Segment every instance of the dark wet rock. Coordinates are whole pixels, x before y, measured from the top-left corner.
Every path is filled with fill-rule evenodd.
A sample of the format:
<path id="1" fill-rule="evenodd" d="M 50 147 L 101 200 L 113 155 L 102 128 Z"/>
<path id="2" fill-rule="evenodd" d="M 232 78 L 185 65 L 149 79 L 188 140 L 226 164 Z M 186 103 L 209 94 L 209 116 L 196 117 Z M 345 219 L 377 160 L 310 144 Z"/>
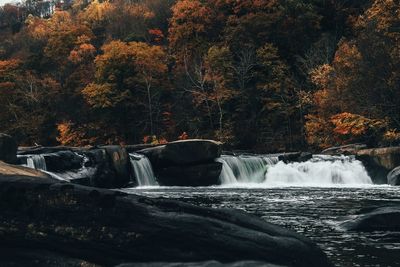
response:
<path id="1" fill-rule="evenodd" d="M 32 179 L 39 178 L 48 179 L 50 182 L 52 179 L 49 175 L 37 170 L 36 170 L 22 166 L 8 164 L 4 162 L 0 161 L 0 175 L 5 176 L 16 176 L 31 177 Z"/>
<path id="2" fill-rule="evenodd" d="M 222 168 L 222 163 L 216 162 L 210 163 L 185 166 L 174 166 L 162 168 L 157 171 L 157 179 L 160 185 L 171 186 L 206 186 L 215 185 L 220 183 L 219 178 Z"/>
<path id="3" fill-rule="evenodd" d="M 387 178 L 388 184 L 395 186 L 399 186 L 400 184 L 400 166 L 395 168 L 387 175 Z"/>
<path id="4" fill-rule="evenodd" d="M 17 161 L 17 144 L 15 140 L 9 135 L 1 133 L 0 134 L 0 160 L 9 163 L 16 163 Z"/>
<path id="5" fill-rule="evenodd" d="M 351 231 L 363 231 L 367 232 L 376 231 L 400 231 L 400 205 L 397 206 L 380 207 L 369 212 L 365 214 L 359 215 L 354 219 L 345 222 L 340 225 L 345 229 Z"/>
<path id="6" fill-rule="evenodd" d="M 374 184 L 384 184 L 388 183 L 387 176 L 391 170 L 400 165 L 400 147 L 386 147 L 388 148 L 383 148 L 365 149 L 357 151 L 356 158 L 361 161 L 367 170 L 369 175 L 373 180 Z"/>
<path id="7" fill-rule="evenodd" d="M 286 163 L 295 162 L 304 162 L 312 158 L 312 154 L 308 152 L 290 152 L 286 153 L 283 153 L 278 155 L 278 159 Z"/>
<path id="8" fill-rule="evenodd" d="M 154 263 L 130 263 L 122 264 L 115 267 L 286 267 L 282 265 L 269 264 L 269 263 L 254 261 L 244 261 L 228 263 L 223 263 L 216 261 L 207 261 L 203 262 L 197 262 L 175 263 L 162 262 Z"/>
<path id="9" fill-rule="evenodd" d="M 89 147 L 82 148 L 74 147 L 62 146 L 46 147 L 40 146 L 37 146 L 33 147 L 18 147 L 18 155 L 23 155 L 42 154 L 46 154 L 55 153 L 63 151 L 84 151 L 90 149 Z"/>
<path id="10" fill-rule="evenodd" d="M 90 179 L 89 183 L 83 182 L 83 184 L 97 187 L 106 188 L 118 188 L 126 186 L 130 183 L 130 164 L 129 157 L 127 151 L 123 148 L 119 146 L 104 146 L 106 147 L 96 148 L 83 152 L 88 161 L 85 165 L 86 168 L 92 168 L 95 170 L 89 174 L 91 174 L 89 178 Z"/>
<path id="11" fill-rule="evenodd" d="M 342 146 L 332 147 L 329 148 L 322 151 L 321 154 L 330 155 L 354 155 L 360 150 L 368 148 L 366 144 L 362 144 L 358 143 L 356 144 L 350 144 Z"/>
<path id="12" fill-rule="evenodd" d="M 60 151 L 58 152 L 51 153 L 49 154 L 45 154 L 43 155 L 45 159 L 46 163 L 47 170 L 53 172 L 59 172 L 69 170 L 81 169 L 83 162 L 83 157 L 71 151 Z"/>
<path id="13" fill-rule="evenodd" d="M 22 176 L 0 176 L 0 252 L 7 248 L 15 251 L 32 249 L 47 251 L 64 257 L 82 260 L 101 265 L 110 266 L 130 262 L 194 262 L 214 260 L 221 262 L 229 262 L 249 260 L 260 261 L 278 265 L 302 267 L 315 267 L 331 266 L 323 252 L 312 241 L 295 233 L 264 221 L 258 218 L 236 210 L 217 210 L 195 206 L 176 201 L 164 199 L 152 199 L 140 196 L 126 194 L 116 191 L 99 189 L 64 183 L 55 183 L 51 180 Z"/>
<path id="14" fill-rule="evenodd" d="M 162 146 L 159 144 L 136 144 L 134 145 L 126 145 L 124 146 L 125 148 L 128 152 L 129 153 L 137 152 L 137 151 L 149 148 L 157 147 L 158 146 Z"/>
<path id="15" fill-rule="evenodd" d="M 211 140 L 193 139 L 188 140 L 183 140 L 179 141 L 171 142 L 165 145 L 159 146 L 138 151 L 138 152 L 146 155 L 155 167 L 161 167 L 173 165 L 185 165 L 203 163 L 210 162 L 217 158 L 221 156 L 221 143 Z"/>

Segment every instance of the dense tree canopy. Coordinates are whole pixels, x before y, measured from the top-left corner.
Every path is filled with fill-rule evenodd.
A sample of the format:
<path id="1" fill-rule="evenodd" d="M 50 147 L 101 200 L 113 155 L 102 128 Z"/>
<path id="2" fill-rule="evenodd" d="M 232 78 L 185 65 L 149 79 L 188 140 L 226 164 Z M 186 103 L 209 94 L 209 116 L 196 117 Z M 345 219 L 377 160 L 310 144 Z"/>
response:
<path id="1" fill-rule="evenodd" d="M 323 1 L 313 0 L 145 0 L 42 1 L 30 0 L 19 4 L 6 4 L 0 10 L 0 131 L 12 134 L 24 145 L 44 144 L 85 145 L 107 143 L 163 142 L 176 139 L 180 136 L 219 139 L 233 148 L 272 151 L 294 150 L 309 147 L 317 149 L 354 142 L 364 142 L 371 145 L 387 145 L 400 143 L 400 3 L 394 0 Z"/>

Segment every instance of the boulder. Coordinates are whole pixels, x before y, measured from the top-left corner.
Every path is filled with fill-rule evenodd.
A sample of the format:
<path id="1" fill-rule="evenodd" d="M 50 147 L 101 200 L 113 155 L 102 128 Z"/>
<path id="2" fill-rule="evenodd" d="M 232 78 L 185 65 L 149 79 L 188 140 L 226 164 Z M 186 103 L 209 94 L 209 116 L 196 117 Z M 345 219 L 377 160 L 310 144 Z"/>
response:
<path id="1" fill-rule="evenodd" d="M 395 168 L 387 175 L 387 178 L 388 184 L 395 186 L 399 186 L 400 184 L 400 166 Z"/>
<path id="2" fill-rule="evenodd" d="M 32 169 L 27 167 L 15 165 L 11 165 L 4 162 L 0 161 L 0 176 L 18 176 L 29 177 L 47 179 L 52 180 L 52 178 L 47 174 L 37 170 Z"/>
<path id="3" fill-rule="evenodd" d="M 115 191 L 62 183 L 31 177 L 0 176 L 0 251 L 6 251 L 10 254 L 37 251 L 42 259 L 46 256 L 46 252 L 51 253 L 51 257 L 82 260 L 95 264 L 109 266 L 131 262 L 188 262 L 209 261 L 230 262 L 251 260 L 286 266 L 307 267 L 317 267 L 332 266 L 320 248 L 310 240 L 298 234 L 267 222 L 239 210 L 218 210 L 196 206 L 166 199 L 153 199 L 141 196 L 131 195 Z M 4 257 L 0 257 L 3 266 L 7 266 Z"/>
<path id="4" fill-rule="evenodd" d="M 386 147 L 388 148 L 383 148 L 365 149 L 357 151 L 356 158 L 361 161 L 367 170 L 369 175 L 372 179 L 375 184 L 388 184 L 387 176 L 391 170 L 400 165 L 400 147 Z"/>
<path id="5" fill-rule="evenodd" d="M 89 149 L 89 147 L 87 148 L 70 147 L 66 146 L 42 147 L 44 146 L 35 146 L 33 147 L 18 147 L 18 155 L 23 155 L 42 154 L 47 154 L 60 152 L 65 151 L 75 151 L 75 152 Z"/>
<path id="6" fill-rule="evenodd" d="M 380 207 L 375 209 L 372 211 L 365 214 L 359 215 L 355 218 L 351 220 L 345 222 L 340 225 L 345 229 L 351 231 L 361 231 L 365 232 L 380 231 L 400 231 L 400 206 L 398 205 L 396 206 Z"/>
<path id="7" fill-rule="evenodd" d="M 0 160 L 9 163 L 16 163 L 17 159 L 17 144 L 15 140 L 9 135 L 1 133 L 0 134 Z"/>
<path id="8" fill-rule="evenodd" d="M 368 148 L 366 144 L 355 143 L 357 144 L 351 144 L 340 146 L 335 147 L 331 147 L 322 151 L 321 154 L 330 155 L 354 155 L 360 150 Z"/>
<path id="9" fill-rule="evenodd" d="M 290 152 L 288 153 L 284 153 L 279 155 L 278 158 L 281 162 L 282 161 L 286 163 L 295 162 L 303 162 L 308 160 L 312 158 L 312 153 L 306 152 Z"/>
<path id="10" fill-rule="evenodd" d="M 216 158 L 220 157 L 222 150 L 221 143 L 211 140 L 193 139 L 188 140 L 182 140 L 168 143 L 168 144 L 151 148 L 144 149 L 137 152 L 146 155 L 155 167 L 162 167 L 172 165 L 185 165 L 203 163 L 212 162 Z"/>
<path id="11" fill-rule="evenodd" d="M 47 170 L 53 172 L 60 172 L 70 170 L 80 169 L 82 167 L 83 163 L 83 157 L 71 151 L 58 151 L 60 152 L 56 152 L 43 155 L 46 163 Z"/>
<path id="12" fill-rule="evenodd" d="M 98 148 L 94 148 L 83 153 L 88 158 L 88 162 L 84 163 L 86 168 L 94 168 L 94 171 L 91 173 L 89 185 L 97 187 L 106 188 L 118 188 L 126 186 L 130 183 L 130 165 L 129 156 L 126 150 L 119 146 L 105 146 Z"/>
<path id="13" fill-rule="evenodd" d="M 222 170 L 222 163 L 218 162 L 212 162 L 212 163 L 184 166 L 173 166 L 162 168 L 158 170 L 156 175 L 158 181 L 160 185 L 171 186 L 207 186 L 219 184 L 219 177 Z"/>
<path id="14" fill-rule="evenodd" d="M 284 267 L 286 266 L 273 264 L 257 261 L 243 261 L 228 263 L 223 263 L 216 261 L 206 261 L 204 262 L 196 262 L 174 263 L 167 262 L 145 263 L 130 263 L 122 264 L 115 267 Z"/>

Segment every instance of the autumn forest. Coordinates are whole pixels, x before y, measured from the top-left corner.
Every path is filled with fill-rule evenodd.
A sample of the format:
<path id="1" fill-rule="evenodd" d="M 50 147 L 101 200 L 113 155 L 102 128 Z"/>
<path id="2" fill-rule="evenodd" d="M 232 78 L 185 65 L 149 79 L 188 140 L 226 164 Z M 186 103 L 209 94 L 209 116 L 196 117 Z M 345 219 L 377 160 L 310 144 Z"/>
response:
<path id="1" fill-rule="evenodd" d="M 299 149 L 322 149 L 332 146 L 359 142 L 374 146 L 400 144 L 400 0 L 110 0 L 40 1 L 28 0 L 22 3 L 0 6 L 0 132 L 11 134 L 23 145 L 72 145 L 160 143 L 181 138 L 208 138 L 222 141 L 230 148 L 272 152 Z"/>

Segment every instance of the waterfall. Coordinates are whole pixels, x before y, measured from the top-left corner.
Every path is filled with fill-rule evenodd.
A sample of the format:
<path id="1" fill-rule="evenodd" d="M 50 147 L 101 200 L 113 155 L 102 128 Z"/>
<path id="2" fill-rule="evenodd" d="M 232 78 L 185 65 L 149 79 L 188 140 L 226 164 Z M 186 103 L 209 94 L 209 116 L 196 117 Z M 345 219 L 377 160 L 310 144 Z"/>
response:
<path id="1" fill-rule="evenodd" d="M 130 160 L 131 164 L 134 174 L 138 186 L 153 186 L 158 185 L 150 162 L 148 158 L 144 155 L 139 154 L 135 153 L 131 153 L 130 156 Z"/>
<path id="2" fill-rule="evenodd" d="M 216 161 L 223 163 L 220 179 L 221 185 L 259 184 L 260 187 L 271 186 L 299 186 L 303 185 L 322 186 L 340 184 L 372 184 L 372 181 L 361 162 L 355 159 L 354 156 L 337 156 L 315 155 L 309 160 L 305 162 L 300 162 L 286 163 L 279 161 L 277 157 L 267 156 L 230 156 L 224 155 Z"/>
<path id="3" fill-rule="evenodd" d="M 264 184 L 271 185 L 312 185 L 317 186 L 341 184 L 372 184 L 372 181 L 361 162 L 350 156 L 331 156 L 315 155 L 313 158 L 305 162 L 298 162 L 286 164 L 284 162 L 280 162 L 268 169 L 268 170 Z"/>
<path id="4" fill-rule="evenodd" d="M 31 155 L 27 155 L 27 167 L 34 169 L 46 171 L 47 170 L 46 163 L 44 156 L 40 154 L 36 155 L 37 154 L 33 154 Z"/>
<path id="5" fill-rule="evenodd" d="M 274 164 L 278 161 L 277 157 L 257 156 L 247 156 L 243 155 L 239 156 L 234 156 L 222 155 L 217 161 L 222 163 L 223 165 L 222 171 L 220 176 L 220 180 L 221 184 L 249 183 L 262 183 L 265 179 L 265 174 L 267 171 L 268 167 Z"/>

